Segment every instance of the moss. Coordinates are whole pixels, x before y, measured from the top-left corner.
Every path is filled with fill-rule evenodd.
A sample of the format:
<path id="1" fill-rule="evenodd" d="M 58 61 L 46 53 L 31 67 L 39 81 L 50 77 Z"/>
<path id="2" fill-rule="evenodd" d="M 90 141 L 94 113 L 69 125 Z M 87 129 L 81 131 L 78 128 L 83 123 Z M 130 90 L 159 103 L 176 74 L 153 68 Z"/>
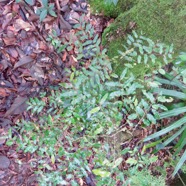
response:
<path id="1" fill-rule="evenodd" d="M 121 14 L 122 13 L 128 10 L 134 6 L 135 3 L 136 5 L 137 0 L 119 0 L 116 6 L 112 3 L 112 4 L 105 3 L 105 0 L 89 0 L 90 6 L 92 10 L 93 13 L 101 13 L 105 16 L 106 16 L 110 17 L 115 18 Z"/>
<path id="2" fill-rule="evenodd" d="M 138 4 L 136 4 L 133 8 L 128 11 L 124 13 L 120 14 L 113 24 L 110 25 L 104 32 L 102 40 L 103 40 L 103 45 L 108 46 L 108 50 L 113 52 L 107 54 L 111 57 L 114 57 L 110 54 L 115 54 L 118 48 L 112 48 L 118 40 L 120 40 L 124 42 L 126 34 L 129 33 L 133 28 L 138 33 L 142 32 L 145 36 L 150 38 L 155 41 L 159 40 L 159 41 L 164 43 L 169 44 L 173 43 L 176 50 L 185 50 L 186 48 L 186 6 L 186 0 L 162 0 L 164 1 L 156 0 L 139 0 Z M 110 47 L 114 50 L 110 50 Z"/>

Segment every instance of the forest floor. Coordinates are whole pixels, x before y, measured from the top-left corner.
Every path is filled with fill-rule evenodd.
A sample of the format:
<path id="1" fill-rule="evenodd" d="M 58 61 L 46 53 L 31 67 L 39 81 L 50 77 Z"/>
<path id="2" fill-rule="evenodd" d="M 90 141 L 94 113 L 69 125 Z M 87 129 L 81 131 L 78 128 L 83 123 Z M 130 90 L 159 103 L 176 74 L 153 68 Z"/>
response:
<path id="1" fill-rule="evenodd" d="M 35 169 L 30 166 L 33 156 L 32 154 L 16 150 L 18 146 L 7 146 L 6 143 L 9 133 L 9 129 L 12 129 L 16 135 L 17 131 L 13 128 L 15 123 L 23 119 L 28 121 L 31 117 L 30 112 L 26 111 L 27 106 L 26 102 L 32 97 L 38 96 L 41 91 L 49 91 L 49 86 L 58 86 L 58 84 L 65 81 L 65 77 L 64 68 L 69 68 L 73 67 L 80 68 L 76 58 L 77 52 L 73 46 L 68 50 L 58 53 L 48 40 L 49 36 L 55 31 L 57 35 L 63 42 L 62 44 L 71 40 L 76 40 L 74 34 L 79 30 L 72 27 L 79 22 L 80 17 L 84 14 L 82 18 L 86 22 L 90 22 L 93 26 L 96 33 L 100 36 L 106 26 L 112 22 L 112 19 L 101 17 L 103 16 L 91 16 L 88 4 L 81 0 L 55 0 L 57 11 L 57 17 L 48 16 L 40 23 L 40 17 L 35 14 L 35 5 L 40 6 L 39 1 L 34 2 L 33 6 L 23 2 L 19 4 L 12 0 L 4 0 L 0 2 L 0 45 L 0 185 L 3 186 L 13 185 L 17 186 L 22 185 L 34 186 L 38 185 L 36 176 L 34 173 Z M 123 147 L 133 147 L 149 132 L 146 130 L 141 128 L 139 133 L 132 139 L 130 139 L 124 143 Z M 158 151 L 158 156 L 165 158 L 160 158 L 159 165 L 161 165 L 164 160 L 168 159 L 169 155 L 166 150 Z M 90 185 L 84 180 L 79 180 L 79 185 Z M 89 58 L 85 63 L 90 63 Z M 151 132 L 154 130 L 151 127 Z"/>

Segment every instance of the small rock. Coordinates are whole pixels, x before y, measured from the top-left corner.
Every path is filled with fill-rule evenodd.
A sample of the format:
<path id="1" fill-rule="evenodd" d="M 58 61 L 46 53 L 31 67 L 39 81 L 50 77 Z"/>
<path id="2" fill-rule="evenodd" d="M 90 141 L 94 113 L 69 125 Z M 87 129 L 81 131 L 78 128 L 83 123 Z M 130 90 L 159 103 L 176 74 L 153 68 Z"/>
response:
<path id="1" fill-rule="evenodd" d="M 7 169 L 9 166 L 10 165 L 10 161 L 6 156 L 0 155 L 0 169 Z"/>

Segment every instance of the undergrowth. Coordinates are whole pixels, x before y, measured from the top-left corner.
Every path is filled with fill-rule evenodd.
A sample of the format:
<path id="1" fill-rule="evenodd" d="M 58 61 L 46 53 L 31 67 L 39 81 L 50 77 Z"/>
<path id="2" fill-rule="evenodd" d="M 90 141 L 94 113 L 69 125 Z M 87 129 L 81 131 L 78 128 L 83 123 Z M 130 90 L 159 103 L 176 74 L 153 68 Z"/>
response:
<path id="1" fill-rule="evenodd" d="M 137 62 L 146 65 L 151 62 L 157 63 L 159 68 L 164 64 L 160 60 L 167 62 L 165 59 L 171 58 L 172 47 L 167 47 L 161 44 L 156 44 L 151 40 L 133 33 L 133 35 L 128 36 L 128 44 L 131 48 L 125 47 L 124 51 L 120 51 L 120 57 L 125 58 L 126 62 L 120 74 L 113 74 L 111 63 L 106 54 L 106 50 L 100 50 L 100 41 L 98 36 L 92 34 L 94 31 L 92 27 L 87 24 L 80 22 L 80 24 L 74 26 L 80 30 L 76 34 L 78 39 L 74 46 L 78 49 L 77 60 L 82 66 L 79 71 L 76 68 L 66 69 L 66 82 L 60 84 L 59 87 L 51 87 L 51 92 L 42 92 L 38 98 L 35 97 L 30 99 L 28 108 L 32 113 L 32 121 L 23 120 L 17 123 L 16 130 L 19 131 L 19 135 L 12 135 L 12 138 L 6 144 L 11 145 L 16 141 L 19 150 L 33 154 L 33 159 L 30 164 L 36 171 L 40 185 L 79 185 L 79 181 L 83 179 L 90 182 L 90 175 L 93 175 L 92 181 L 98 185 L 125 185 L 129 184 L 134 185 L 165 185 L 165 178 L 152 175 L 148 168 L 153 163 L 157 161 L 157 157 L 150 156 L 145 156 L 132 149 L 122 149 L 118 144 L 116 136 L 118 132 L 123 129 L 122 121 L 123 117 L 127 118 L 127 122 L 131 127 L 136 128 L 140 126 L 146 127 L 156 123 L 159 118 L 159 111 L 167 109 L 162 103 L 164 100 L 161 95 L 152 94 L 152 87 L 158 86 L 157 82 L 152 82 L 147 76 L 145 80 L 136 79 L 131 70 Z M 130 168 L 126 171 L 122 171 L 123 155 L 128 153 L 131 158 L 126 161 Z M 56 37 L 55 42 L 51 43 L 60 51 L 67 50 L 70 44 L 61 47 L 62 43 L 56 42 Z M 83 65 L 88 57 L 92 62 L 85 68 Z M 109 136 L 113 136 L 112 143 L 107 140 Z M 53 35 L 49 39 L 50 42 L 54 41 Z M 89 36 L 90 40 L 87 40 L 86 36 Z M 139 172 L 139 168 L 144 170 Z M 82 38 L 84 34 L 85 38 Z"/>

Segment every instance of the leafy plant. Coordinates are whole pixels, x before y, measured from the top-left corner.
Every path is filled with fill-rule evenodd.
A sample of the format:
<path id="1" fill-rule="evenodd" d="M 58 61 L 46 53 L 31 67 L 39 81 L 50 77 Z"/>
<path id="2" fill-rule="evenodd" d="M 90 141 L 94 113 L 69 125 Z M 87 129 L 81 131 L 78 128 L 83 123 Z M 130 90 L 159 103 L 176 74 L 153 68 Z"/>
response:
<path id="1" fill-rule="evenodd" d="M 54 17 L 58 17 L 57 16 L 54 10 L 54 4 L 50 3 L 51 4 L 48 4 L 48 0 L 44 0 L 40 1 L 42 2 L 42 7 L 38 8 L 36 13 L 40 16 L 40 21 L 42 21 L 46 18 L 47 14 L 49 14 Z"/>
<path id="2" fill-rule="evenodd" d="M 80 24 L 74 25 L 79 31 L 75 34 L 78 40 L 74 43 L 70 41 L 64 45 L 62 41 L 55 34 L 48 39 L 59 53 L 67 49 L 73 45 L 78 52 L 76 58 L 79 63 L 87 59 L 91 60 L 91 64 L 78 70 L 73 67 L 71 69 L 66 69 L 66 81 L 57 88 L 47 93 L 42 93 L 39 98 L 34 98 L 30 99 L 28 109 L 32 111 L 32 121 L 22 121 L 17 124 L 17 130 L 21 135 L 12 137 L 17 142 L 19 149 L 30 153 L 39 158 L 36 163 L 33 160 L 32 164 L 40 178 L 40 185 L 49 185 L 66 184 L 77 185 L 76 180 L 81 178 L 86 178 L 91 174 L 96 175 L 97 185 L 115 185 L 119 179 L 124 184 L 125 178 L 118 167 L 122 162 L 122 158 L 114 145 L 118 142 L 111 143 L 106 139 L 110 136 L 115 135 L 120 128 L 123 115 L 127 115 L 127 121 L 130 125 L 135 127 L 139 124 L 146 126 L 156 122 L 158 109 L 163 107 L 155 102 L 159 99 L 145 88 L 144 84 L 137 80 L 131 71 L 133 64 L 128 65 L 123 69 L 121 74 L 119 75 L 113 73 L 110 61 L 106 54 L 106 50 L 100 50 L 100 39 L 94 34 L 94 30 L 91 25 L 80 19 Z M 54 172 L 54 163 L 61 171 Z M 133 47 L 132 52 L 140 50 L 139 47 Z M 91 169 L 89 163 L 90 158 L 92 162 Z M 164 58 L 169 53 L 163 53 Z M 112 177 L 116 172 L 118 177 Z M 142 93 L 140 98 L 138 92 Z M 139 123 L 134 123 L 135 119 Z M 146 60 L 152 60 L 150 57 Z M 12 144 L 12 140 L 8 144 Z"/>
<path id="3" fill-rule="evenodd" d="M 162 143 L 161 143 L 160 147 L 163 148 L 173 141 L 177 139 L 178 137 L 178 141 L 175 147 L 176 151 L 175 154 L 179 153 L 182 149 L 183 150 L 186 144 L 186 116 L 183 115 L 186 111 L 186 85 L 184 81 L 184 77 L 185 75 L 181 73 L 180 68 L 183 69 L 183 65 L 184 67 L 186 63 L 186 54 L 182 53 L 179 57 L 179 59 L 176 63 L 177 68 L 173 68 L 173 69 L 172 73 L 165 73 L 162 78 L 157 77 L 156 80 L 164 86 L 168 86 L 171 88 L 158 88 L 154 89 L 154 92 L 165 96 L 170 96 L 180 102 L 173 103 L 169 106 L 170 110 L 160 113 L 160 119 L 167 118 L 169 118 L 175 116 L 181 117 L 182 118 L 178 119 L 169 126 L 147 137 L 144 141 L 148 141 L 152 139 L 156 139 L 163 135 L 167 135 L 167 139 Z M 173 173 L 173 177 L 177 173 L 186 160 L 186 152 L 185 150 Z M 172 133 L 174 135 L 169 136 L 168 133 Z M 175 90 L 170 87 L 175 87 L 176 90 Z M 178 64 L 180 65 L 181 63 L 181 66 L 177 66 Z M 178 74 L 175 73 L 177 72 Z"/>
<path id="4" fill-rule="evenodd" d="M 160 65 L 161 68 L 162 66 L 162 61 L 166 64 L 168 63 L 168 59 L 171 59 L 172 57 L 173 49 L 173 45 L 169 46 L 166 45 L 162 43 L 156 43 L 150 39 L 143 36 L 139 36 L 135 31 L 132 31 L 132 34 L 127 36 L 126 43 L 127 44 L 123 45 L 125 52 L 119 50 L 120 58 L 124 58 L 127 61 L 131 63 L 138 64 L 142 63 L 148 66 L 150 65 L 147 63 L 156 63 Z M 161 57 L 161 61 L 160 59 Z"/>

